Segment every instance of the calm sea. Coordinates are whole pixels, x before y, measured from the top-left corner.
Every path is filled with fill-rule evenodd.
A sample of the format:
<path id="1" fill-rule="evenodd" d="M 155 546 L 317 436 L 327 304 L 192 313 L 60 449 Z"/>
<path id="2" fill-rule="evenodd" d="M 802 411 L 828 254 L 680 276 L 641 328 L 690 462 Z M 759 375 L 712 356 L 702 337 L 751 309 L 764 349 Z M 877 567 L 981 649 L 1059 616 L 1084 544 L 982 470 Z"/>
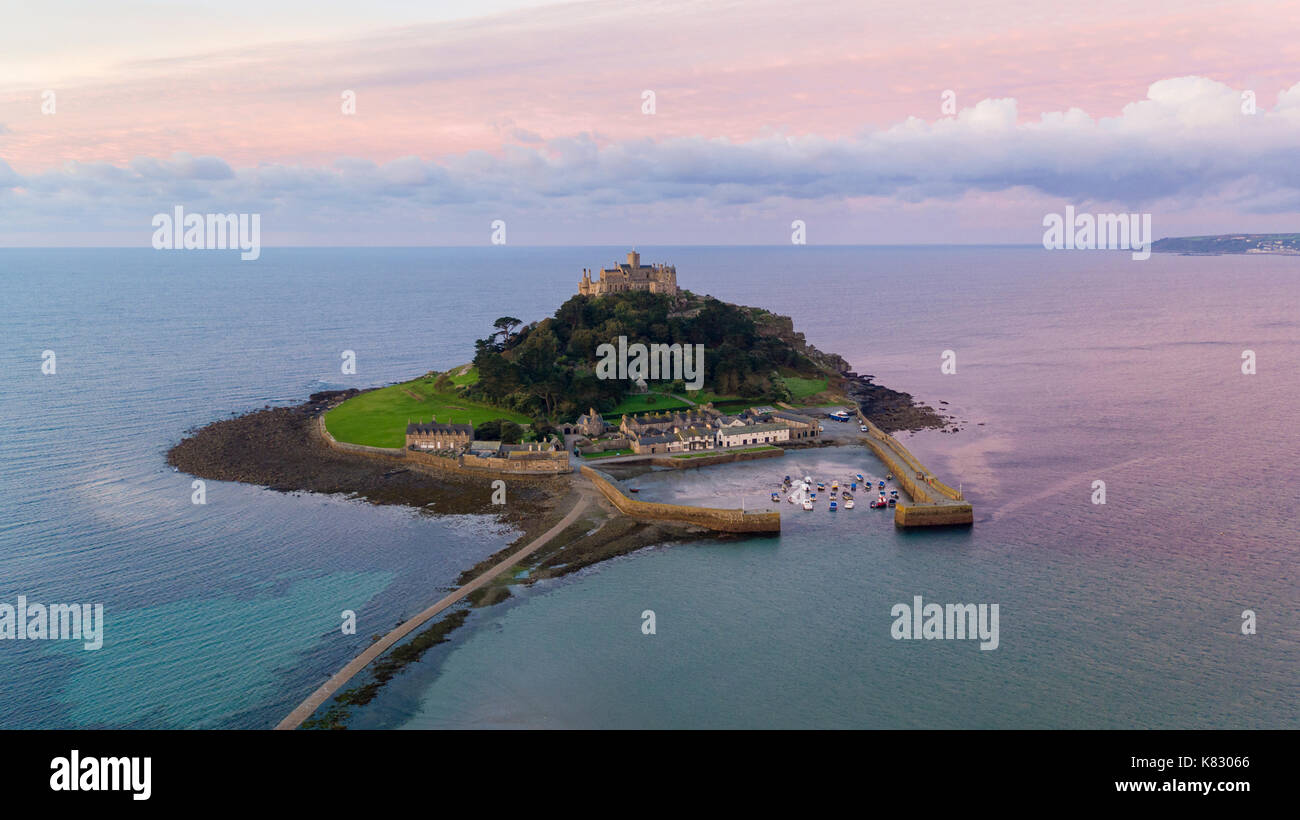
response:
<path id="1" fill-rule="evenodd" d="M 812 343 L 954 415 L 962 432 L 916 434 L 904 442 L 976 504 L 977 523 L 970 531 L 896 532 L 885 512 L 784 509 L 780 538 L 656 547 L 532 589 L 476 616 L 355 716 L 356 727 L 1300 727 L 1297 563 L 1300 535 L 1295 411 L 1300 395 L 1300 258 L 1153 256 L 1015 248 L 640 248 L 644 258 L 676 264 L 684 287 L 791 315 Z M 467 361 L 496 316 L 544 317 L 574 291 L 579 270 L 616 261 L 624 248 L 491 248 L 475 249 L 266 249 L 258 262 L 239 262 L 237 253 L 134 250 L 0 250 L 0 602 L 103 603 L 106 623 L 102 650 L 61 642 L 0 641 L 0 727 L 269 727 L 370 639 L 445 594 L 459 572 L 516 535 L 488 517 L 437 518 L 348 500 L 208 481 L 205 506 L 191 503 L 191 478 L 166 467 L 163 454 L 191 427 L 262 406 L 295 402 L 320 389 L 381 384 Z M 846 448 L 642 481 L 647 496 L 760 506 L 785 472 L 840 476 L 876 468 L 868 451 Z M 1000 647 L 986 652 L 970 641 L 893 641 L 890 608 L 918 596 L 935 603 L 998 603 Z M 356 351 L 358 375 L 340 373 L 341 351 Z M 340 634 L 344 609 L 358 613 L 357 635 Z M 1244 609 L 1256 612 L 1258 634 L 1240 634 Z M 1256 352 L 1257 375 L 1240 372 L 1245 349 Z M 943 351 L 956 353 L 956 374 L 939 372 Z M 656 635 L 640 631 L 645 609 L 656 612 Z M 1095 480 L 1106 481 L 1107 504 L 1091 503 Z M 45 350 L 55 351 L 56 374 L 40 372 Z"/>

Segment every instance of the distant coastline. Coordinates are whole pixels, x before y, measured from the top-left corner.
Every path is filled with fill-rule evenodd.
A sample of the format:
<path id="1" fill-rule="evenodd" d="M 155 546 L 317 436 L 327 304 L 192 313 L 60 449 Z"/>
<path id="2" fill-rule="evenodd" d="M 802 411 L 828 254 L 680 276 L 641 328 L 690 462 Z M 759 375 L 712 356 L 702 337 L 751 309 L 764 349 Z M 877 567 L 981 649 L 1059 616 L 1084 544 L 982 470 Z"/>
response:
<path id="1" fill-rule="evenodd" d="M 1219 235 L 1163 238 L 1153 243 L 1152 250 L 1156 252 L 1190 255 L 1261 254 L 1278 255 L 1300 255 L 1300 233 L 1279 233 L 1275 234 L 1225 234 Z"/>

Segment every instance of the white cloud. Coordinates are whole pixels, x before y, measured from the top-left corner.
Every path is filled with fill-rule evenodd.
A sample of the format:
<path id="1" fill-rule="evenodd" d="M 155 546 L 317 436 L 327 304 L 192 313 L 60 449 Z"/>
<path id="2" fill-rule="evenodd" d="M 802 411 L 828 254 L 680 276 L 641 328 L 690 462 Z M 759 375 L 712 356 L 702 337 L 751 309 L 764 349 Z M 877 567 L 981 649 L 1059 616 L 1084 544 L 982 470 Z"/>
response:
<path id="1" fill-rule="evenodd" d="M 894 126 L 841 139 L 771 135 L 745 142 L 700 137 L 611 142 L 584 133 L 536 143 L 506 145 L 499 153 L 471 152 L 435 161 L 408 156 L 382 164 L 346 157 L 325 168 L 265 164 L 237 170 L 217 157 L 138 158 L 121 167 L 103 163 L 74 163 L 22 178 L 0 161 L 0 218 L 13 227 L 59 228 L 61 222 L 138 231 L 140 220 L 178 204 L 199 211 L 275 213 L 277 224 L 330 239 L 330 224 L 340 219 L 386 226 L 391 235 L 423 230 L 430 222 L 492 212 L 600 220 L 611 205 L 650 209 L 666 202 L 680 202 L 684 215 L 778 200 L 832 202 L 875 196 L 903 203 L 950 201 L 975 194 L 1025 190 L 1075 203 L 1107 202 L 1126 210 L 1150 209 L 1154 202 L 1176 210 L 1211 201 L 1244 212 L 1292 212 L 1300 201 L 1300 164 L 1293 161 L 1300 130 L 1300 83 L 1280 95 L 1276 106 L 1243 115 L 1240 91 L 1206 78 L 1184 77 L 1153 82 L 1146 99 L 1130 103 L 1117 117 L 1094 119 L 1078 108 L 1046 114 L 1034 121 L 1019 122 L 1015 99 L 986 99 L 952 117 L 931 122 L 910 118 Z"/>

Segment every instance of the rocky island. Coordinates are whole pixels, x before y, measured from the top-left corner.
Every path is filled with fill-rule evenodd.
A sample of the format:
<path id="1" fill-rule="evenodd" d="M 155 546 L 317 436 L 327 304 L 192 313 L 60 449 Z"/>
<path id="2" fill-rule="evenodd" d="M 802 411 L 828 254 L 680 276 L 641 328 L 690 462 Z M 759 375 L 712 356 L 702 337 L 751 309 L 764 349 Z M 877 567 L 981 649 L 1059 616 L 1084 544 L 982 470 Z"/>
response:
<path id="1" fill-rule="evenodd" d="M 256 484 L 280 491 L 342 494 L 378 504 L 402 504 L 433 514 L 489 514 L 511 524 L 521 533 L 511 544 L 461 575 L 461 591 L 376 642 L 372 658 L 359 658 L 354 673 L 369 667 L 370 681 L 343 691 L 351 673 L 314 694 L 282 726 L 345 726 L 348 707 L 367 703 L 386 680 L 461 623 L 466 610 L 449 608 L 463 599 L 471 606 L 487 606 L 510 596 L 509 585 L 556 577 L 650 545 L 703 537 L 734 538 L 765 528 L 737 511 L 682 507 L 678 513 L 637 515 L 637 503 L 613 489 L 609 472 L 633 475 L 656 466 L 693 467 L 730 460 L 782 455 L 785 449 L 824 446 L 821 418 L 829 404 L 859 410 L 875 422 L 872 434 L 946 426 L 936 410 L 851 371 L 844 358 L 809 345 L 791 318 L 678 289 L 675 267 L 643 265 L 630 253 L 627 264 L 603 271 L 596 281 L 585 271 L 579 290 L 550 317 L 529 323 L 507 316 L 496 320 L 493 332 L 475 342 L 472 362 L 385 387 L 315 393 L 295 407 L 268 407 L 195 430 L 167 453 L 171 466 L 199 477 Z M 696 382 L 678 371 L 602 378 L 596 363 L 615 339 L 625 349 L 640 346 L 670 362 L 673 351 L 693 347 L 700 352 Z M 506 481 L 510 503 L 494 497 Z"/>

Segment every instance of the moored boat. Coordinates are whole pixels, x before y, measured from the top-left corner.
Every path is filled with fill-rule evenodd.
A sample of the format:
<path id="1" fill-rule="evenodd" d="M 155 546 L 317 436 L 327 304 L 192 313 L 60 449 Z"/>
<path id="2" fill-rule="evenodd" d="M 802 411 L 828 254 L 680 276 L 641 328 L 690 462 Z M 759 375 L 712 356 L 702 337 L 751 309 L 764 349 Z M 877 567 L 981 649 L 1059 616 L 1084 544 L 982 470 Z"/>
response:
<path id="1" fill-rule="evenodd" d="M 832 499 L 829 505 L 829 510 L 833 512 L 838 509 L 836 500 Z"/>
<path id="2" fill-rule="evenodd" d="M 811 500 L 805 499 L 802 503 L 802 509 L 806 511 L 810 511 L 814 508 Z"/>
<path id="3" fill-rule="evenodd" d="M 853 509 L 855 504 L 854 500 L 851 498 L 845 499 L 844 505 L 845 509 Z"/>

